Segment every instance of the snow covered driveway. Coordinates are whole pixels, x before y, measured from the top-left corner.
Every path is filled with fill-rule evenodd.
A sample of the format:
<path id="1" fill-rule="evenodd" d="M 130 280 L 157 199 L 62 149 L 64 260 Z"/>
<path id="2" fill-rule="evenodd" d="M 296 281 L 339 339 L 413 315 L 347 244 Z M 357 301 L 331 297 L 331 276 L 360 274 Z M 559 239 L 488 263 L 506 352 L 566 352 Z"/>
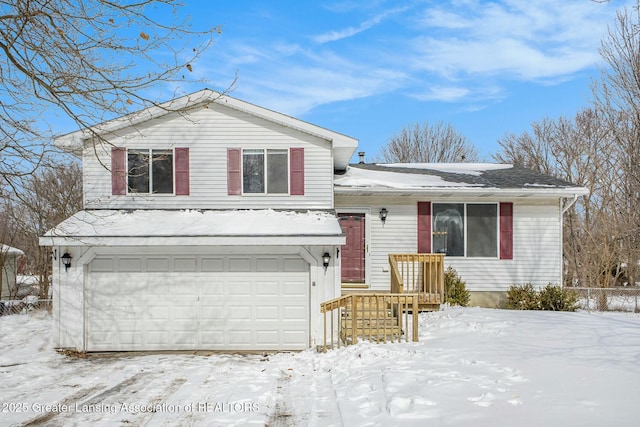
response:
<path id="1" fill-rule="evenodd" d="M 420 343 L 380 344 L 363 343 L 322 354 L 313 351 L 273 354 L 267 356 L 159 354 L 140 356 L 73 358 L 56 353 L 49 345 L 50 317 L 41 314 L 0 317 L 0 425 L 189 426 L 307 426 L 421 426 L 425 425 L 448 426 L 636 426 L 640 417 L 640 315 L 628 313 L 572 313 L 530 312 L 456 308 L 420 316 Z"/>

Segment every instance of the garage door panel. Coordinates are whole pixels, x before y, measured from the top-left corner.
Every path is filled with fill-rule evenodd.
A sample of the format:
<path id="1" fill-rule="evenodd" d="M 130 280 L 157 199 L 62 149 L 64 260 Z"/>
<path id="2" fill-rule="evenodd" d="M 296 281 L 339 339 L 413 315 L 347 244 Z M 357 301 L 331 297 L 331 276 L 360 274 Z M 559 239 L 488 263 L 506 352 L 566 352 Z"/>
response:
<path id="1" fill-rule="evenodd" d="M 225 318 L 224 313 L 224 306 L 212 306 L 210 307 L 205 307 L 201 308 L 201 312 L 203 321 L 204 322 L 208 321 L 206 320 L 215 321 L 218 323 Z"/>
<path id="2" fill-rule="evenodd" d="M 145 338 L 147 343 L 154 346 L 158 346 L 169 341 L 169 334 L 167 331 L 157 330 L 151 330 L 146 333 Z"/>
<path id="3" fill-rule="evenodd" d="M 203 257 L 201 260 L 201 271 L 206 272 L 224 272 L 224 257 Z"/>
<path id="4" fill-rule="evenodd" d="M 256 272 L 277 272 L 281 269 L 278 257 L 261 257 L 257 256 L 256 259 Z"/>
<path id="5" fill-rule="evenodd" d="M 201 334 L 201 344 L 206 348 L 218 348 L 224 346 L 224 333 L 220 331 L 216 332 L 203 331 Z"/>
<path id="6" fill-rule="evenodd" d="M 252 257 L 230 257 L 228 261 L 228 271 L 233 272 L 252 272 Z"/>
<path id="7" fill-rule="evenodd" d="M 280 341 L 279 336 L 279 332 L 271 330 L 260 330 L 256 332 L 256 343 L 259 345 L 268 345 L 274 342 Z"/>
<path id="8" fill-rule="evenodd" d="M 250 322 L 253 314 L 252 311 L 252 307 L 249 305 L 230 305 L 227 309 L 227 314 L 224 318 L 231 320 L 236 320 L 241 322 L 246 321 Z"/>
<path id="9" fill-rule="evenodd" d="M 308 338 L 303 331 L 295 330 L 284 330 L 282 333 L 283 337 L 283 341 L 284 345 L 289 346 L 294 346 L 298 343 Z"/>
<path id="10" fill-rule="evenodd" d="M 226 283 L 219 281 L 208 281 L 203 283 L 201 290 L 201 295 L 208 296 L 216 297 L 220 297 L 224 295 L 225 291 Z"/>
<path id="11" fill-rule="evenodd" d="M 305 314 L 308 309 L 306 306 L 286 306 L 282 308 L 283 315 L 282 320 L 296 320 L 305 315 Z"/>
<path id="12" fill-rule="evenodd" d="M 248 330 L 240 330 L 240 328 L 228 331 L 228 344 L 232 346 L 240 346 L 237 348 L 247 347 L 251 346 L 253 341 L 252 332 L 254 331 Z"/>
<path id="13" fill-rule="evenodd" d="M 308 295 L 307 284 L 299 281 L 295 282 L 291 281 L 283 281 L 283 294 L 288 298 L 297 297 L 301 297 L 305 298 Z"/>
<path id="14" fill-rule="evenodd" d="M 150 350 L 241 349 L 252 350 L 303 349 L 309 346 L 309 265 L 295 256 L 219 256 L 203 257 L 150 255 L 137 257 L 97 258 L 90 264 L 87 286 L 88 350 Z M 281 271 L 270 271 L 274 265 Z"/>
<path id="15" fill-rule="evenodd" d="M 198 335 L 197 331 L 187 330 L 175 330 L 172 334 L 173 341 L 176 345 L 181 346 L 192 346 L 198 344 Z"/>
<path id="16" fill-rule="evenodd" d="M 252 292 L 252 282 L 247 282 L 241 281 L 243 282 L 236 282 L 230 283 L 228 289 L 228 293 L 231 297 L 236 296 L 250 296 Z"/>
<path id="17" fill-rule="evenodd" d="M 275 281 L 269 282 L 263 282 L 256 284 L 256 292 L 255 290 L 256 295 L 263 297 L 269 297 L 273 295 L 280 295 L 279 282 Z"/>
<path id="18" fill-rule="evenodd" d="M 256 306 L 256 318 L 258 321 L 265 320 L 279 319 L 279 307 L 270 306 Z"/>

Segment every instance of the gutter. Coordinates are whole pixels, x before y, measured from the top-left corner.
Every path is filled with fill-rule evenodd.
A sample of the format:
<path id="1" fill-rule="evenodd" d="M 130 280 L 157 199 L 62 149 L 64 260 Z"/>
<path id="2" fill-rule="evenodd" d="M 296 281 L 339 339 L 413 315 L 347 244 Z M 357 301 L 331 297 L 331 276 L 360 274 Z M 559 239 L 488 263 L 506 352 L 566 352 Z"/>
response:
<path id="1" fill-rule="evenodd" d="M 524 188 L 520 189 L 477 186 L 476 187 L 468 186 L 434 187 L 424 188 L 415 187 L 411 188 L 375 187 L 353 187 L 334 185 L 334 194 L 344 196 L 373 196 L 378 195 L 417 196 L 422 197 L 426 196 L 463 197 L 467 196 L 474 197 L 502 197 L 525 198 L 529 197 L 540 198 L 561 198 L 574 197 L 576 200 L 579 195 L 588 193 L 587 189 L 576 192 L 576 188 L 546 188 L 542 187 Z"/>

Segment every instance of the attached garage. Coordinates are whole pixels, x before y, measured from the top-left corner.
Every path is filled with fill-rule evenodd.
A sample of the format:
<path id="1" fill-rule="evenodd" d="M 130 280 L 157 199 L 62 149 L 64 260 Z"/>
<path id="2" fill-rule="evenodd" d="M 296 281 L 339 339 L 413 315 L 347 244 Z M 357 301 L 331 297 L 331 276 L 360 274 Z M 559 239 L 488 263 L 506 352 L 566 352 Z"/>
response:
<path id="1" fill-rule="evenodd" d="M 54 255 L 53 293 L 54 305 L 54 343 L 55 347 L 88 352 L 202 350 L 237 351 L 302 350 L 318 344 L 323 337 L 320 303 L 340 295 L 339 268 L 335 261 L 339 247 L 346 241 L 334 213 L 325 211 L 279 212 L 269 211 L 83 211 L 71 217 L 42 238 L 43 243 L 50 239 Z M 71 264 L 68 268 L 62 263 L 60 254 L 70 254 Z M 323 254 L 332 254 L 329 265 L 323 265 Z"/>
<path id="2" fill-rule="evenodd" d="M 151 255 L 143 256 L 97 257 L 90 262 L 86 288 L 87 304 L 87 351 L 170 350 L 222 350 L 232 348 L 238 350 L 301 350 L 309 347 L 309 264 L 297 255 L 209 256 L 168 256 Z"/>

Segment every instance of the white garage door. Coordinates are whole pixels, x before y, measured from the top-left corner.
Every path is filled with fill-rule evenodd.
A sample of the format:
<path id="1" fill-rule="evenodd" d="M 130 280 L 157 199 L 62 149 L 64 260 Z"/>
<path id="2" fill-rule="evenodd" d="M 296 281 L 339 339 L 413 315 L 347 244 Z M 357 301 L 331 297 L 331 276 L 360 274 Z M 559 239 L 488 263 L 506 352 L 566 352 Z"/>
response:
<path id="1" fill-rule="evenodd" d="M 296 255 L 252 256 L 147 256 L 96 257 L 90 264 L 87 285 L 87 351 L 164 350 L 295 350 L 308 348 L 309 342 L 309 264 Z"/>

